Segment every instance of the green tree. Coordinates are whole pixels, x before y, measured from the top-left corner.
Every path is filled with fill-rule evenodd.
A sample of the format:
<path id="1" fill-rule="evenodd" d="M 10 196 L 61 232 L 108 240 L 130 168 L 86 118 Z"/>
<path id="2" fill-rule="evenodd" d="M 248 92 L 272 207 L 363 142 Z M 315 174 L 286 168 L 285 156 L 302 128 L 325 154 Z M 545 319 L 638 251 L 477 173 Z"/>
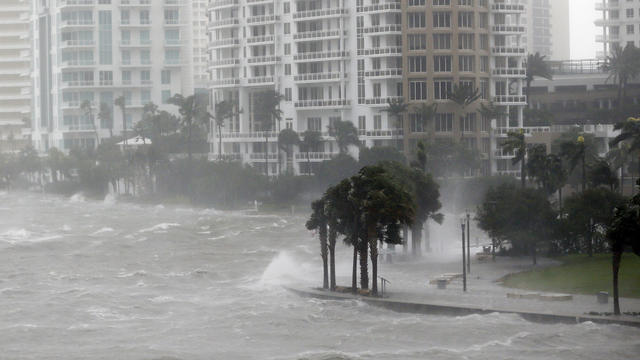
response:
<path id="1" fill-rule="evenodd" d="M 329 289 L 328 260 L 328 246 L 327 239 L 328 231 L 327 233 L 328 220 L 326 212 L 324 199 L 319 199 L 311 203 L 312 213 L 309 219 L 306 223 L 306 228 L 309 230 L 317 230 L 319 235 L 320 245 L 321 251 L 320 251 L 323 263 L 323 289 Z"/>
<path id="2" fill-rule="evenodd" d="M 434 128 L 433 124 L 432 124 L 437 113 L 438 105 L 437 103 L 428 104 L 426 103 L 421 103 L 420 105 L 413 108 L 413 110 L 417 116 L 417 120 L 421 123 L 415 125 L 418 127 L 424 129 L 422 130 L 428 129 L 429 136 L 432 140 L 434 133 Z"/>
<path id="3" fill-rule="evenodd" d="M 291 173 L 293 169 L 293 147 L 300 144 L 300 138 L 297 132 L 289 128 L 284 128 L 278 135 L 278 143 L 281 148 L 286 154 L 286 165 L 287 173 Z"/>
<path id="4" fill-rule="evenodd" d="M 386 112 L 391 119 L 392 117 L 395 121 L 394 127 L 395 129 L 394 135 L 396 139 L 396 148 L 400 150 L 399 144 L 398 129 L 402 128 L 403 117 L 406 112 L 408 108 L 408 104 L 401 98 L 394 99 L 389 99 L 387 103 L 387 107 L 381 110 L 382 112 Z"/>
<path id="5" fill-rule="evenodd" d="M 603 70 L 609 73 L 609 76 L 608 80 L 612 80 L 616 83 L 618 90 L 617 99 L 618 109 L 621 110 L 623 109 L 626 96 L 626 91 L 629 80 L 630 80 L 637 76 L 640 71 L 638 60 L 638 51 L 632 44 L 623 48 L 618 45 L 613 47 L 612 50 L 606 60 Z"/>
<path id="6" fill-rule="evenodd" d="M 322 142 L 321 133 L 316 131 L 310 130 L 306 130 L 302 135 L 303 140 L 302 140 L 301 144 L 304 148 L 306 153 L 307 161 L 307 175 L 311 175 L 312 173 L 311 171 L 310 152 L 318 147 Z"/>
<path id="7" fill-rule="evenodd" d="M 100 119 L 101 125 L 104 129 L 105 125 L 109 130 L 110 136 L 111 139 L 113 136 L 113 129 L 114 125 L 113 118 L 113 114 L 111 108 L 107 103 L 101 102 L 100 105 L 100 110 L 98 114 L 98 118 Z"/>
<path id="8" fill-rule="evenodd" d="M 406 163 L 406 158 L 403 153 L 396 148 L 390 147 L 375 146 L 370 148 L 365 147 L 361 147 L 359 153 L 359 166 L 362 167 L 371 165 L 375 165 L 381 162 L 386 161 L 394 161 L 402 163 Z"/>
<path id="9" fill-rule="evenodd" d="M 581 164 L 581 177 L 582 191 L 586 191 L 587 179 L 587 172 L 586 174 L 588 149 L 584 135 L 579 135 L 575 141 L 566 141 L 560 144 L 560 155 L 568 161 L 570 172 L 574 171 L 579 164 Z"/>
<path id="10" fill-rule="evenodd" d="M 610 243 L 612 254 L 613 290 L 614 294 L 614 315 L 620 315 L 619 294 L 618 278 L 622 254 L 627 247 L 631 247 L 633 251 L 636 255 L 640 256 L 640 239 L 637 234 L 640 234 L 640 196 L 636 195 L 631 201 L 616 208 L 611 225 L 607 231 L 607 237 Z"/>
<path id="11" fill-rule="evenodd" d="M 615 129 L 620 131 L 620 134 L 610 142 L 610 146 L 614 147 L 622 143 L 627 143 L 627 146 L 625 146 L 629 153 L 633 153 L 638 155 L 638 171 L 640 174 L 640 118 L 636 118 L 630 117 L 626 121 L 617 123 Z"/>
<path id="12" fill-rule="evenodd" d="M 514 153 L 514 157 L 512 161 L 513 165 L 520 163 L 521 167 L 521 187 L 524 189 L 526 185 L 526 162 L 525 158 L 526 154 L 526 144 L 525 135 L 523 129 L 519 132 L 509 132 L 506 139 L 504 141 L 501 146 L 503 151 L 511 153 Z"/>
<path id="13" fill-rule="evenodd" d="M 268 138 L 270 134 L 275 128 L 275 124 L 280 122 L 283 113 L 280 109 L 280 103 L 285 97 L 274 90 L 269 90 L 260 92 L 255 95 L 254 114 L 254 118 L 258 113 L 262 119 L 258 120 L 261 125 L 261 131 L 263 131 L 265 136 L 265 174 L 269 175 L 268 162 L 269 153 L 268 144 Z"/>
<path id="14" fill-rule="evenodd" d="M 460 83 L 461 84 L 454 84 L 452 91 L 448 95 L 449 100 L 456 104 L 458 107 L 458 111 L 460 122 L 460 127 L 461 139 L 463 135 L 463 120 L 466 114 L 463 113 L 465 108 L 469 106 L 478 100 L 481 96 L 479 89 L 473 87 L 473 86 Z"/>
<path id="15" fill-rule="evenodd" d="M 228 100 L 224 100 L 215 104 L 215 111 L 214 120 L 215 124 L 218 134 L 218 160 L 222 160 L 222 129 L 224 125 L 227 120 L 231 121 L 241 111 L 237 110 L 238 106 L 237 102 Z"/>
<path id="16" fill-rule="evenodd" d="M 604 159 L 599 159 L 588 167 L 587 179 L 590 187 L 595 188 L 602 186 L 607 186 L 612 192 L 616 189 L 618 185 L 618 179 L 616 175 L 610 166 L 608 162 Z"/>
<path id="17" fill-rule="evenodd" d="M 332 123 L 328 128 L 330 136 L 335 137 L 338 147 L 340 153 L 345 155 L 348 151 L 348 146 L 353 145 L 358 146 L 360 143 L 358 135 L 358 131 L 355 127 L 352 122 L 348 121 L 337 120 Z"/>
<path id="18" fill-rule="evenodd" d="M 99 136 L 93 115 L 93 108 L 92 103 L 88 100 L 84 100 L 80 105 L 80 109 L 88 119 L 91 125 L 95 135 L 96 141 L 96 148 L 99 143 Z"/>
<path id="19" fill-rule="evenodd" d="M 59 179 L 59 175 L 68 173 L 68 169 L 65 168 L 67 163 L 65 154 L 59 150 L 55 147 L 51 147 L 48 151 L 47 157 L 45 161 L 46 166 L 48 167 L 51 173 L 53 183 L 57 183 Z"/>
<path id="20" fill-rule="evenodd" d="M 399 232 L 403 224 L 411 226 L 415 217 L 415 202 L 409 193 L 393 181 L 383 167 L 377 166 L 370 166 L 362 169 L 352 179 L 353 188 L 352 197 L 356 199 L 359 205 L 359 212 L 366 231 L 366 235 L 372 267 L 372 294 L 377 296 L 377 276 L 378 242 L 386 242 L 392 244 L 400 244 L 402 240 Z"/>
<path id="21" fill-rule="evenodd" d="M 526 93 L 529 97 L 531 94 L 530 90 L 531 88 L 531 84 L 537 76 L 543 78 L 550 80 L 553 78 L 551 69 L 548 64 L 545 60 L 545 56 L 540 55 L 537 51 L 535 54 L 529 54 L 527 58 L 526 65 Z"/>
<path id="22" fill-rule="evenodd" d="M 606 156 L 607 161 L 611 164 L 614 170 L 620 170 L 620 184 L 619 188 L 621 193 L 624 194 L 624 185 L 625 171 L 627 167 L 630 167 L 632 162 L 636 155 L 630 151 L 629 143 L 625 142 L 616 144 L 618 146 L 612 147 Z M 629 172 L 631 175 L 633 180 L 633 170 L 629 168 Z"/>

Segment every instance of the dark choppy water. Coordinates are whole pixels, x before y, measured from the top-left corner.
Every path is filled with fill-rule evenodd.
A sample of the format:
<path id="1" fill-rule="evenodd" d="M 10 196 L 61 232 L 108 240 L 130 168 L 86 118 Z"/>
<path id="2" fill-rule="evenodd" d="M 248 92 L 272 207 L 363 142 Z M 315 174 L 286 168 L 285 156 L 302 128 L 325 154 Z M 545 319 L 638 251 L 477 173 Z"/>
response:
<path id="1" fill-rule="evenodd" d="M 94 202 L 75 197 L 71 200 L 27 194 L 5 194 L 0 195 L 0 359 L 446 359 L 636 359 L 640 351 L 640 331 L 632 328 L 591 324 L 571 325 L 545 325 L 529 323 L 514 315 L 476 315 L 457 318 L 400 314 L 354 302 L 323 301 L 298 297 L 282 289 L 281 284 L 311 284 L 318 277 L 317 243 L 305 229 L 303 217 L 255 216 L 239 213 Z"/>

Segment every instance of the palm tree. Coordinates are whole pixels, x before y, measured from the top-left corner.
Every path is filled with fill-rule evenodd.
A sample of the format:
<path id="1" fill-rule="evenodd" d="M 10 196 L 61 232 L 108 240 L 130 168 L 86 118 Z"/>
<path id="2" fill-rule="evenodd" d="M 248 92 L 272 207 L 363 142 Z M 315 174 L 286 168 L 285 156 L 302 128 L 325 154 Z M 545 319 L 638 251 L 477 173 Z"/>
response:
<path id="1" fill-rule="evenodd" d="M 474 88 L 470 85 L 460 84 L 454 84 L 452 91 L 448 95 L 449 99 L 460 107 L 459 111 L 463 111 L 468 106 L 472 104 L 479 99 L 481 95 L 478 88 Z M 462 137 L 463 128 L 462 124 L 463 117 L 461 114 L 460 119 L 460 123 L 461 139 Z"/>
<path id="2" fill-rule="evenodd" d="M 636 118 L 630 117 L 626 121 L 615 124 L 615 130 L 619 130 L 620 134 L 610 142 L 610 146 L 614 147 L 622 143 L 627 143 L 627 148 L 629 153 L 634 153 L 638 154 L 638 166 L 639 166 L 638 170 L 640 171 L 640 118 Z"/>
<path id="3" fill-rule="evenodd" d="M 611 53 L 606 59 L 602 69 L 610 74 L 607 80 L 613 80 L 616 84 L 618 88 L 617 100 L 618 102 L 618 109 L 622 111 L 626 94 L 626 88 L 629 80 L 637 76 L 640 71 L 640 65 L 638 61 L 637 50 L 634 45 L 629 45 L 623 48 L 618 45 L 613 47 Z"/>
<path id="4" fill-rule="evenodd" d="M 425 128 L 429 129 L 429 135 L 432 139 L 433 133 L 434 128 L 431 124 L 437 113 L 438 108 L 438 104 L 436 103 L 429 104 L 425 103 L 421 103 L 420 105 L 414 108 L 415 113 L 418 115 L 421 122 L 421 126 L 424 131 Z"/>
<path id="5" fill-rule="evenodd" d="M 280 121 L 283 113 L 280 109 L 280 103 L 285 97 L 274 90 L 267 90 L 256 94 L 254 107 L 254 116 L 257 114 L 261 114 L 262 118 L 260 121 L 261 125 L 261 129 L 264 133 L 265 137 L 265 174 L 269 176 L 268 161 L 269 152 L 268 145 L 268 138 L 271 131 L 273 131 L 275 123 Z"/>
<path id="6" fill-rule="evenodd" d="M 588 176 L 588 182 L 592 188 L 596 188 L 603 185 L 608 187 L 613 192 L 618 185 L 618 179 L 607 160 L 599 158 L 596 162 L 589 167 Z"/>
<path id="7" fill-rule="evenodd" d="M 541 77 L 551 81 L 553 77 L 551 69 L 548 64 L 545 60 L 545 56 L 540 55 L 537 51 L 535 54 L 529 54 L 527 58 L 526 65 L 526 92 L 527 96 L 530 96 L 531 83 L 534 81 L 535 77 Z"/>
<path id="8" fill-rule="evenodd" d="M 309 230 L 318 230 L 321 250 L 321 255 L 323 263 L 323 289 L 329 289 L 328 264 L 327 228 L 327 224 L 328 220 L 325 209 L 325 202 L 323 198 L 315 201 L 311 203 L 312 213 L 309 219 L 306 223 L 306 228 Z"/>
<path id="9" fill-rule="evenodd" d="M 122 121 L 123 127 L 122 134 L 125 146 L 127 145 L 127 134 L 126 113 L 126 101 L 125 96 L 121 95 L 114 100 L 114 104 L 120 108 L 121 109 L 122 117 Z"/>
<path id="10" fill-rule="evenodd" d="M 363 223 L 366 229 L 366 236 L 370 251 L 370 256 L 372 267 L 372 294 L 377 296 L 377 277 L 378 241 L 396 244 L 401 244 L 400 229 L 403 224 L 411 225 L 415 217 L 415 204 L 411 194 L 393 182 L 383 167 L 379 166 L 363 167 L 352 179 L 353 187 L 352 196 L 358 200 L 359 208 Z"/>
<path id="11" fill-rule="evenodd" d="M 201 101 L 199 95 L 192 95 L 185 97 L 180 94 L 175 94 L 174 96 L 168 99 L 168 103 L 172 104 L 178 107 L 179 114 L 181 115 L 180 124 L 183 130 L 187 135 L 187 144 L 188 158 L 191 163 L 193 150 L 193 131 L 207 126 L 211 115 L 206 110 L 206 105 L 204 101 Z"/>
<path id="12" fill-rule="evenodd" d="M 490 147 L 488 153 L 489 167 L 489 175 L 493 174 L 492 168 L 493 146 L 493 138 L 494 138 L 492 121 L 496 119 L 496 122 L 507 114 L 503 107 L 496 106 L 493 102 L 490 102 L 486 105 L 482 102 L 478 111 L 483 118 L 489 121 Z"/>
<path id="13" fill-rule="evenodd" d="M 215 124 L 218 134 L 218 160 L 222 160 L 222 129 L 226 120 L 228 119 L 232 119 L 235 115 L 240 113 L 240 111 L 234 111 L 237 107 L 237 103 L 228 100 L 224 100 L 215 104 L 215 113 L 214 118 Z"/>
<path id="14" fill-rule="evenodd" d="M 505 140 L 501 146 L 503 151 L 508 152 L 514 152 L 514 157 L 512 161 L 513 165 L 520 163 L 521 167 L 521 187 L 524 189 L 526 185 L 526 163 L 525 159 L 526 153 L 526 144 L 524 131 L 520 129 L 520 132 L 509 132 Z"/>
<path id="15" fill-rule="evenodd" d="M 582 174 L 582 178 L 581 182 L 582 186 L 582 192 L 586 191 L 586 185 L 587 181 L 586 174 L 587 147 L 585 144 L 585 136 L 580 135 L 575 142 L 571 141 L 566 141 L 560 144 L 560 155 L 569 161 L 569 168 L 571 173 L 576 168 L 578 164 L 581 164 Z"/>
<path id="16" fill-rule="evenodd" d="M 618 144 L 618 146 L 610 149 L 606 156 L 607 160 L 613 167 L 613 169 L 620 171 L 620 186 L 619 186 L 621 194 L 624 194 L 624 187 L 625 167 L 632 161 L 632 157 L 636 155 L 631 153 L 628 143 L 623 142 Z M 633 176 L 630 178 L 632 179 L 631 183 L 633 184 Z"/>
<path id="17" fill-rule="evenodd" d="M 631 247 L 636 255 L 640 256 L 640 241 L 638 235 L 640 232 L 640 196 L 636 195 L 632 200 L 616 209 L 613 220 L 607 231 L 607 237 L 610 243 L 613 256 L 612 263 L 613 280 L 614 314 L 620 315 L 618 274 L 623 253 L 626 247 Z"/>
<path id="18" fill-rule="evenodd" d="M 93 116 L 93 108 L 92 103 L 88 100 L 84 100 L 80 105 L 80 109 L 88 118 L 93 128 L 96 139 L 96 147 L 98 146 L 99 142 L 99 136 Z"/>
<path id="19" fill-rule="evenodd" d="M 100 105 L 100 110 L 98 114 L 98 118 L 100 119 L 101 123 L 102 124 L 106 124 L 109 130 L 110 136 L 111 139 L 113 136 L 113 115 L 111 109 L 111 107 L 107 104 L 103 102 Z"/>
<path id="20" fill-rule="evenodd" d="M 406 104 L 402 98 L 397 98 L 393 99 L 389 99 L 387 103 L 387 107 L 381 111 L 387 113 L 389 117 L 395 118 L 395 130 L 396 144 L 396 148 L 399 149 L 398 130 L 402 126 L 400 126 L 402 122 L 403 116 L 406 112 L 408 108 L 408 104 Z"/>
<path id="21" fill-rule="evenodd" d="M 348 121 L 336 120 L 328 127 L 329 135 L 335 137 L 338 147 L 340 154 L 344 154 L 348 152 L 349 145 L 356 145 L 356 146 L 360 144 L 358 135 L 358 131 L 355 127 L 352 122 Z"/>
<path id="22" fill-rule="evenodd" d="M 285 151 L 286 157 L 286 166 L 287 172 L 291 172 L 293 168 L 293 146 L 300 144 L 300 138 L 297 132 L 289 128 L 284 128 L 278 135 L 278 143 L 282 150 Z"/>
<path id="23" fill-rule="evenodd" d="M 318 131 L 306 130 L 302 135 L 303 139 L 301 144 L 305 147 L 306 151 L 308 168 L 306 173 L 311 176 L 311 169 L 310 154 L 311 150 L 315 149 L 322 141 L 321 135 Z"/>

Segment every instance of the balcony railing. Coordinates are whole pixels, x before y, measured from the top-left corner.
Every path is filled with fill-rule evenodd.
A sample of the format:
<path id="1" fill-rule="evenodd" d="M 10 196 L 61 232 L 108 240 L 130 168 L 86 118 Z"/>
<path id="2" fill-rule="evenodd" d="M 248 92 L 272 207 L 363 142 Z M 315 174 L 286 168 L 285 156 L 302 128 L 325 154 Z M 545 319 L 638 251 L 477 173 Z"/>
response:
<path id="1" fill-rule="evenodd" d="M 241 138 L 247 138 L 264 139 L 265 137 L 274 138 L 278 138 L 278 132 L 226 132 L 228 133 L 222 132 L 222 138 L 236 139 Z"/>
<path id="2" fill-rule="evenodd" d="M 322 9 L 302 11 L 297 12 L 293 13 L 293 19 L 303 19 L 319 17 L 325 18 L 338 15 L 348 15 L 348 9 L 342 8 L 328 8 L 326 9 Z"/>
<path id="3" fill-rule="evenodd" d="M 374 4 L 366 6 L 357 6 L 357 12 L 397 12 L 401 10 L 401 5 L 400 1 L 394 2 L 389 2 L 378 4 Z"/>
<path id="4" fill-rule="evenodd" d="M 308 153 L 304 152 L 300 152 L 295 154 L 295 159 L 298 160 L 302 161 L 311 160 L 329 160 L 338 156 L 340 154 L 338 153 L 315 152 L 310 152 Z"/>
<path id="5" fill-rule="evenodd" d="M 268 15 L 252 16 L 247 18 L 247 24 L 263 23 L 268 22 L 273 22 L 281 20 L 279 15 L 271 14 L 272 15 Z"/>
<path id="6" fill-rule="evenodd" d="M 317 81 L 336 80 L 340 80 L 341 76 L 341 72 L 333 72 L 329 73 L 315 73 L 299 74 L 294 76 L 294 81 Z M 346 78 L 347 73 L 345 73 Z"/>
<path id="7" fill-rule="evenodd" d="M 299 53 L 294 55 L 294 61 L 309 60 L 316 60 L 334 58 L 340 58 L 349 57 L 350 53 L 347 51 L 328 51 L 324 52 L 317 52 Z"/>
<path id="8" fill-rule="evenodd" d="M 513 76 L 522 77 L 526 76 L 526 69 L 522 68 L 494 68 L 491 73 L 495 76 Z"/>
<path id="9" fill-rule="evenodd" d="M 310 31 L 295 33 L 294 36 L 294 40 L 310 39 L 315 38 L 323 38 L 336 37 L 341 35 L 341 30 L 328 30 L 324 31 L 320 30 L 321 31 Z M 347 31 L 344 31 L 345 36 Z"/>
<path id="10" fill-rule="evenodd" d="M 494 25 L 493 28 L 493 32 L 496 33 L 523 33 L 527 30 L 524 26 L 512 25 Z"/>
<path id="11" fill-rule="evenodd" d="M 273 83 L 274 81 L 274 77 L 272 76 L 262 76 L 264 77 L 260 77 L 248 78 L 248 83 L 250 84 L 254 84 Z"/>
<path id="12" fill-rule="evenodd" d="M 268 63 L 281 61 L 279 56 L 259 56 L 261 57 L 256 57 L 248 58 L 248 62 L 249 64 L 262 63 Z"/>
<path id="13" fill-rule="evenodd" d="M 364 76 L 367 77 L 397 77 L 402 76 L 402 69 L 400 68 L 392 68 L 388 69 L 382 69 L 366 71 L 364 72 Z"/>
<path id="14" fill-rule="evenodd" d="M 359 56 L 372 56 L 376 55 L 397 54 L 401 54 L 402 52 L 402 47 L 398 46 L 392 46 L 388 47 L 373 48 L 365 49 L 358 49 L 357 53 L 358 53 Z"/>
<path id="15" fill-rule="evenodd" d="M 304 100 L 296 101 L 294 105 L 297 108 L 308 108 L 321 107 L 319 108 L 326 107 L 343 107 L 351 105 L 350 100 L 344 99 L 333 99 L 331 100 Z"/>
<path id="16" fill-rule="evenodd" d="M 390 102 L 397 101 L 405 100 L 402 96 L 390 96 L 386 97 L 364 98 L 359 98 L 357 103 L 364 105 L 386 105 Z"/>
<path id="17" fill-rule="evenodd" d="M 251 37 L 247 38 L 247 43 L 251 44 L 256 43 L 269 42 L 273 42 L 275 38 L 273 35 L 262 35 L 264 36 L 259 36 Z"/>
<path id="18" fill-rule="evenodd" d="M 366 34 L 373 33 L 384 33 L 388 32 L 395 33 L 400 33 L 402 30 L 402 25 L 398 24 L 390 24 L 392 25 L 373 26 L 362 29 L 362 32 Z"/>
<path id="19" fill-rule="evenodd" d="M 494 102 L 500 104 L 515 104 L 526 105 L 527 99 L 527 97 L 523 95 L 498 95 L 500 96 L 495 96 L 493 99 Z"/>

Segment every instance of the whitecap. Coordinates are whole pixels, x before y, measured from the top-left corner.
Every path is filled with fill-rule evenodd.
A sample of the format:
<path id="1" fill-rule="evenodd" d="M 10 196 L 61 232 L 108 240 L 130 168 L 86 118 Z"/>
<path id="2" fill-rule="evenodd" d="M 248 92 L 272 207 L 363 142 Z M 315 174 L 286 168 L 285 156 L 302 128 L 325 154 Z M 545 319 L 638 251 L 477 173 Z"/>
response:
<path id="1" fill-rule="evenodd" d="M 207 239 L 212 240 L 217 240 L 222 239 L 227 237 L 225 235 L 221 235 L 221 236 L 214 237 L 210 237 Z"/>
<path id="2" fill-rule="evenodd" d="M 112 228 L 108 227 L 104 227 L 92 233 L 91 236 L 93 236 L 109 232 L 113 232 L 115 230 Z"/>
<path id="3" fill-rule="evenodd" d="M 72 196 L 71 197 L 69 200 L 71 203 L 82 203 L 86 201 L 86 200 L 83 194 L 81 193 L 77 193 Z"/>
<path id="4" fill-rule="evenodd" d="M 140 232 L 154 232 L 165 230 L 165 231 L 173 227 L 177 227 L 181 225 L 180 224 L 174 223 L 161 223 L 149 228 L 146 228 L 139 231 Z"/>

